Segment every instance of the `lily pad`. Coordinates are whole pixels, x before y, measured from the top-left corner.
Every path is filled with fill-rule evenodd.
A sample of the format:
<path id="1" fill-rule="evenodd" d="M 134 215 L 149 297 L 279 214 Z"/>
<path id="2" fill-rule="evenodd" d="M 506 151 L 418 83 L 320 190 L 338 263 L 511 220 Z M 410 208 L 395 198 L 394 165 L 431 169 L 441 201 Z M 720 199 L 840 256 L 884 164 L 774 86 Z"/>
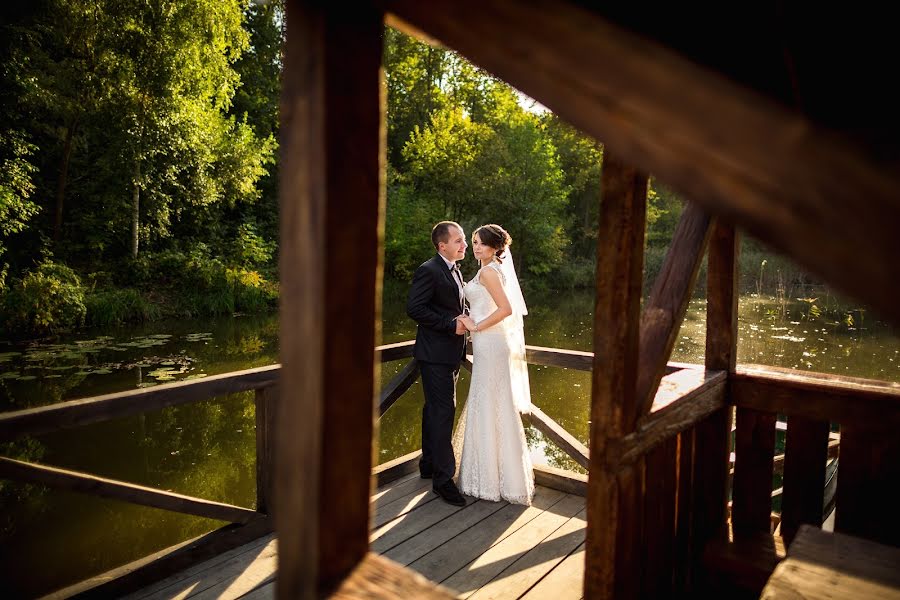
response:
<path id="1" fill-rule="evenodd" d="M 207 377 L 207 373 L 196 373 L 198 374 L 193 374 L 188 376 L 183 379 L 187 380 L 192 380 Z"/>
<path id="2" fill-rule="evenodd" d="M 138 384 L 137 385 L 138 388 L 145 388 L 155 386 L 159 384 L 156 382 L 143 382 Z"/>
<path id="3" fill-rule="evenodd" d="M 101 374 L 101 375 L 105 374 L 109 374 L 113 372 L 112 370 L 104 368 L 100 368 L 93 371 L 94 374 Z"/>
<path id="4" fill-rule="evenodd" d="M 19 378 L 19 374 L 15 372 L 9 371 L 1 374 L 0 375 L 0 380 L 14 379 L 18 379 Z"/>

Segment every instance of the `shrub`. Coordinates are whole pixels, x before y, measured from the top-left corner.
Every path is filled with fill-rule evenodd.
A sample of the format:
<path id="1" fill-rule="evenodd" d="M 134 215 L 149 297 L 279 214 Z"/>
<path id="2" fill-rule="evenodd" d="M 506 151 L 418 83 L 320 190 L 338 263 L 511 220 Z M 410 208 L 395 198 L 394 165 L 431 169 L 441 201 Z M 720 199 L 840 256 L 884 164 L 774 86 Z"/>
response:
<path id="1" fill-rule="evenodd" d="M 7 324 L 11 330 L 27 330 L 39 333 L 51 332 L 60 328 L 68 328 L 82 325 L 85 317 L 84 291 L 78 277 L 70 268 L 47 259 L 35 269 L 26 273 L 22 279 L 14 281 L 3 299 L 4 311 L 7 316 Z"/>

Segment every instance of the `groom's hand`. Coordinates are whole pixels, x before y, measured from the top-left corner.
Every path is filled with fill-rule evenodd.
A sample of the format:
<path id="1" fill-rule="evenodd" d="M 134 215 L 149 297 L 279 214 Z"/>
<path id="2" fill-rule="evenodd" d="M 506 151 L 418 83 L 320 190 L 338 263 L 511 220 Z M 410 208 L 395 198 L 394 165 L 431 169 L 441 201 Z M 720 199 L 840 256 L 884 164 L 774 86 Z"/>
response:
<path id="1" fill-rule="evenodd" d="M 456 335 L 464 335 L 467 330 L 466 326 L 465 326 L 460 317 L 457 317 L 455 321 L 456 321 Z"/>

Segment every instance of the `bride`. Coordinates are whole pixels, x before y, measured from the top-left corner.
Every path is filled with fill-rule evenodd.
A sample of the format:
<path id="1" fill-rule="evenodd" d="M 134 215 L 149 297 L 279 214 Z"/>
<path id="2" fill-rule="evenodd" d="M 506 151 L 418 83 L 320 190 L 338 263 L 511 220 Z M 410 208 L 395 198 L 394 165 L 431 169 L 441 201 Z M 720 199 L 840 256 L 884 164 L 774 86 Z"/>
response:
<path id="1" fill-rule="evenodd" d="M 454 437 L 454 445 L 457 452 L 461 450 L 458 484 L 461 493 L 495 502 L 501 499 L 513 503 L 530 505 L 534 490 L 533 471 L 520 414 L 530 412 L 531 401 L 525 351 L 522 318 L 527 312 L 509 249 L 511 238 L 503 228 L 493 223 L 477 228 L 472 237 L 473 253 L 481 267 L 475 277 L 465 285 L 464 292 L 470 308 L 470 314 L 459 318 L 471 333 L 474 354 L 470 391 Z"/>

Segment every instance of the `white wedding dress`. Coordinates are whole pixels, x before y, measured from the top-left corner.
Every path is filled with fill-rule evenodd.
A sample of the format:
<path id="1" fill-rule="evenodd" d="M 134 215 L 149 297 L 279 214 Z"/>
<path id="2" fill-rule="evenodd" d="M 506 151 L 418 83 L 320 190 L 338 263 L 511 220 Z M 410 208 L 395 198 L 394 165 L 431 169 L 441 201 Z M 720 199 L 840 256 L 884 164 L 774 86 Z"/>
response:
<path id="1" fill-rule="evenodd" d="M 458 458 L 458 487 L 463 494 L 492 501 L 505 500 L 512 503 L 530 505 L 534 492 L 534 480 L 531 460 L 519 411 L 527 412 L 530 401 L 527 368 L 524 353 L 524 341 L 517 343 L 514 328 L 521 327 L 521 316 L 517 321 L 511 316 L 492 327 L 472 333 L 473 365 L 469 395 L 452 441 Z M 481 269 L 463 289 L 469 303 L 470 315 L 477 323 L 498 308 L 487 290 L 479 281 L 483 269 L 491 268 L 497 271 L 506 290 L 506 277 L 496 262 Z"/>

